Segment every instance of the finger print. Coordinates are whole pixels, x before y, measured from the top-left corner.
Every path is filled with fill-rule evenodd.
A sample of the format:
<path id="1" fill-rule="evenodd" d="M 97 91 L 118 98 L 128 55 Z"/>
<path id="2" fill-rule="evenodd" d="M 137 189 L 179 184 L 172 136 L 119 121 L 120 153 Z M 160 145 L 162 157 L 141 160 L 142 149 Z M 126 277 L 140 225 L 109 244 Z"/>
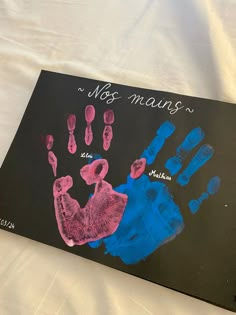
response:
<path id="1" fill-rule="evenodd" d="M 95 160 L 90 164 L 83 166 L 80 172 L 81 177 L 84 179 L 88 186 L 92 184 L 97 183 L 101 180 L 103 180 L 107 173 L 109 168 L 107 160 L 103 159 L 98 159 L 100 160 Z"/>
<path id="2" fill-rule="evenodd" d="M 182 163 L 191 151 L 194 148 L 202 141 L 205 135 L 201 128 L 199 127 L 194 129 L 188 134 L 184 140 L 176 150 L 176 156 L 172 157 L 168 159 L 165 165 L 166 167 L 169 171 L 172 176 L 178 173 L 178 172 L 182 167 Z"/>
<path id="3" fill-rule="evenodd" d="M 156 136 L 153 139 L 150 144 L 143 152 L 141 156 L 141 158 L 145 158 L 148 166 L 149 165 L 152 164 L 157 156 L 157 155 L 163 147 L 167 139 L 168 138 L 172 135 L 175 130 L 175 127 L 171 122 L 167 121 L 165 122 L 164 122 L 156 132 Z"/>
<path id="4" fill-rule="evenodd" d="M 48 154 L 48 161 L 52 168 L 54 176 L 56 177 L 57 175 L 57 159 L 55 155 L 52 151 L 49 151 Z"/>
<path id="5" fill-rule="evenodd" d="M 214 153 L 214 149 L 209 145 L 203 145 L 198 151 L 192 159 L 189 164 L 186 168 L 177 178 L 177 183 L 181 185 L 182 186 L 184 186 L 188 184 L 192 176 L 212 157 Z"/>
<path id="6" fill-rule="evenodd" d="M 104 128 L 103 135 L 103 148 L 106 152 L 110 147 L 111 141 L 113 137 L 113 131 L 111 126 L 110 125 L 106 125 Z"/>
<path id="7" fill-rule="evenodd" d="M 111 143 L 111 141 L 113 137 L 113 132 L 111 124 L 115 123 L 114 122 L 114 114 L 113 110 L 109 109 L 104 112 L 104 121 L 105 125 L 103 133 L 103 148 L 106 152 L 109 148 Z"/>
<path id="8" fill-rule="evenodd" d="M 77 147 L 74 135 L 74 132 L 76 124 L 76 116 L 73 114 L 71 114 L 68 116 L 67 123 L 69 134 L 68 147 L 68 151 L 72 154 L 73 154 L 77 151 Z"/>
<path id="9" fill-rule="evenodd" d="M 51 150 L 52 147 L 54 142 L 54 139 L 52 135 L 47 135 L 45 139 L 45 143 L 48 150 Z"/>
<path id="10" fill-rule="evenodd" d="M 191 212 L 194 214 L 199 210 L 201 205 L 204 200 L 208 199 L 210 195 L 213 195 L 217 193 L 220 187 L 220 178 L 217 176 L 215 176 L 210 179 L 207 186 L 207 192 L 203 192 L 198 199 L 194 200 L 191 200 L 188 205 Z"/>
<path id="11" fill-rule="evenodd" d="M 48 153 L 48 161 L 52 168 L 54 176 L 56 177 L 57 171 L 57 159 L 55 155 L 51 150 L 53 146 L 54 140 L 54 139 L 52 135 L 46 135 L 45 140 L 45 144 L 48 150 L 49 150 Z"/>
<path id="12" fill-rule="evenodd" d="M 85 131 L 85 141 L 86 145 L 90 145 L 92 143 L 93 139 L 93 133 L 92 129 L 91 124 L 93 121 L 95 117 L 95 109 L 93 105 L 87 105 L 85 109 L 85 119 L 87 123 L 87 125 Z"/>
<path id="13" fill-rule="evenodd" d="M 145 169 L 146 165 L 146 159 L 144 158 L 140 158 L 142 159 L 135 160 L 131 166 L 131 170 L 130 174 L 131 178 L 135 179 L 140 177 L 143 173 Z"/>
<path id="14" fill-rule="evenodd" d="M 105 124 L 109 124 L 110 125 L 114 123 L 114 114 L 113 110 L 109 109 L 110 110 L 106 110 L 104 113 L 104 122 Z"/>

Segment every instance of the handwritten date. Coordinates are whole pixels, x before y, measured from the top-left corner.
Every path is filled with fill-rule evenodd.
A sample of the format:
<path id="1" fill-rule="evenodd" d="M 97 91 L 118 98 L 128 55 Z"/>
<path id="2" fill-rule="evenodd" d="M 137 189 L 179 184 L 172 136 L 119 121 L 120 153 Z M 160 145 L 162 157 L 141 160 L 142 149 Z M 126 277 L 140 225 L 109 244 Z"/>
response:
<path id="1" fill-rule="evenodd" d="M 6 227 L 10 229 L 14 229 L 15 228 L 15 224 L 7 220 L 5 220 L 1 218 L 0 219 L 0 226 Z"/>

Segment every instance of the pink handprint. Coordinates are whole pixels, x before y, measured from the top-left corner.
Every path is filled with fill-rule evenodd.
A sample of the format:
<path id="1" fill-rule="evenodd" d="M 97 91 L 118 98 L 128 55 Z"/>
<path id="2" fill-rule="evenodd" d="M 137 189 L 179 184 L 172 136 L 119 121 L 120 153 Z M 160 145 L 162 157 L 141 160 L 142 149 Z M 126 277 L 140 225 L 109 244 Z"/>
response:
<path id="1" fill-rule="evenodd" d="M 107 160 L 103 159 L 99 159 L 81 168 L 80 175 L 85 181 L 87 185 L 95 184 L 94 194 L 89 198 L 84 208 L 80 206 L 79 202 L 71 197 L 68 191 L 73 185 L 72 177 L 68 175 L 55 180 L 53 186 L 54 205 L 56 218 L 60 234 L 68 246 L 78 245 L 97 240 L 110 235 L 115 232 L 122 218 L 127 201 L 127 195 L 117 192 L 112 189 L 112 185 L 107 182 L 104 179 L 108 171 L 109 166 Z M 91 125 L 95 117 L 95 109 L 93 105 L 87 105 L 85 109 L 85 118 L 87 125 L 85 131 L 85 136 L 84 140 L 87 145 L 91 145 L 93 138 L 93 133 Z M 77 147 L 74 133 L 76 126 L 76 115 L 70 114 L 67 119 L 67 127 L 69 132 L 68 151 L 72 154 L 76 153 Z M 54 139 L 52 135 L 47 135 L 45 144 L 48 150 L 48 161 L 52 168 L 54 176 L 56 176 L 57 163 L 57 159 L 55 155 L 51 150 L 53 145 Z M 105 150 L 109 149 L 112 136 L 112 126 L 106 125 L 103 134 L 103 141 Z M 114 122 L 114 114 L 112 110 L 106 110 L 103 117 L 105 124 L 111 124 Z M 140 169 L 144 170 L 145 166 L 140 168 L 140 163 L 135 163 L 137 164 L 133 169 L 133 174 L 137 177 L 140 173 Z"/>
<path id="2" fill-rule="evenodd" d="M 115 232 L 121 220 L 128 199 L 126 195 L 117 192 L 113 190 L 111 184 L 105 181 L 104 178 L 108 171 L 108 162 L 104 159 L 94 160 L 91 164 L 83 166 L 80 171 L 81 177 L 85 180 L 88 185 L 95 184 L 95 188 L 93 196 L 88 201 L 84 208 L 80 207 L 78 201 L 72 198 L 67 191 L 74 185 L 71 176 L 62 177 L 55 180 L 53 187 L 54 203 L 57 222 L 60 234 L 63 239 L 68 246 L 81 245 L 110 235 Z"/>

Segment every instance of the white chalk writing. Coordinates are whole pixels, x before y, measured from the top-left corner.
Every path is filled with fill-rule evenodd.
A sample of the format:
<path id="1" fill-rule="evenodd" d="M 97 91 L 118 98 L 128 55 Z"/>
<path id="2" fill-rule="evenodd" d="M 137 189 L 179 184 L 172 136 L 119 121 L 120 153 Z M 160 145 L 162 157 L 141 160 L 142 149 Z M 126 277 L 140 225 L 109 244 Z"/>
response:
<path id="1" fill-rule="evenodd" d="M 151 96 L 145 96 L 138 94 L 134 93 L 127 96 L 128 101 L 132 104 L 139 105 L 154 109 L 156 108 L 159 109 L 167 110 L 170 115 L 174 115 L 182 110 L 186 112 L 191 114 L 194 112 L 194 108 L 187 107 L 182 101 L 178 100 L 173 101 L 164 97 L 158 98 Z M 103 101 L 107 104 L 111 104 L 115 101 L 122 98 L 118 91 L 114 90 L 111 83 L 105 83 L 102 85 L 98 85 L 92 90 L 88 91 L 88 97 Z M 84 92 L 85 89 L 80 87 L 77 91 Z"/>
<path id="2" fill-rule="evenodd" d="M 155 170 L 151 170 L 153 171 L 149 172 L 149 176 L 152 176 L 156 178 L 167 180 L 171 181 L 171 177 L 162 172 L 157 173 L 157 171 Z"/>
<path id="3" fill-rule="evenodd" d="M 15 227 L 14 223 L 11 222 L 7 220 L 0 218 L 0 225 L 2 226 L 10 229 L 14 229 Z"/>
<path id="4" fill-rule="evenodd" d="M 88 153 L 83 152 L 83 154 L 82 152 L 80 157 L 85 158 L 93 158 L 93 155 L 92 155 Z"/>
<path id="5" fill-rule="evenodd" d="M 95 99 L 97 98 L 101 100 L 104 100 L 107 104 L 111 104 L 112 103 L 116 100 L 121 98 L 121 97 L 117 91 L 113 92 L 110 91 L 111 83 L 108 83 L 101 87 L 98 85 L 94 90 L 89 92 L 88 95 L 88 97 L 94 97 Z"/>

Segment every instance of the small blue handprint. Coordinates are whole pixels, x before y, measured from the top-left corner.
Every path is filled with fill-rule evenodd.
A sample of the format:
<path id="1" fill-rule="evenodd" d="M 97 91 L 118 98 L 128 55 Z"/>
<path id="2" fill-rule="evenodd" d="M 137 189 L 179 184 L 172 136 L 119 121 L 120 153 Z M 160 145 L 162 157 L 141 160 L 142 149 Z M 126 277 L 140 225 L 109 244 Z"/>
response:
<path id="1" fill-rule="evenodd" d="M 93 248 L 99 247 L 103 243 L 106 249 L 105 253 L 119 257 L 125 264 L 135 264 L 144 259 L 165 243 L 175 238 L 184 229 L 184 221 L 179 207 L 175 202 L 166 184 L 160 181 L 151 181 L 147 175 L 143 174 L 139 178 L 135 179 L 128 175 L 126 183 L 113 189 L 128 196 L 128 201 L 121 221 L 116 231 L 112 235 L 88 244 Z M 166 168 L 172 176 L 177 174 L 183 166 L 183 162 L 191 152 L 204 138 L 204 132 L 198 127 L 191 131 L 176 150 L 176 156 L 169 158 L 165 165 Z M 172 123 L 167 121 L 160 126 L 156 133 L 155 137 L 141 155 L 141 158 L 145 158 L 147 165 L 152 164 L 163 147 L 166 141 L 175 132 L 175 127 Z M 212 147 L 206 144 L 201 146 L 188 165 L 177 177 L 176 181 L 179 185 L 184 186 L 188 184 L 191 178 L 208 160 L 212 158 L 214 151 Z M 210 179 L 207 186 L 207 191 L 202 193 L 197 199 L 191 200 L 188 205 L 190 210 L 193 214 L 198 211 L 202 202 L 218 191 L 220 186 L 220 178 L 216 176 Z"/>

